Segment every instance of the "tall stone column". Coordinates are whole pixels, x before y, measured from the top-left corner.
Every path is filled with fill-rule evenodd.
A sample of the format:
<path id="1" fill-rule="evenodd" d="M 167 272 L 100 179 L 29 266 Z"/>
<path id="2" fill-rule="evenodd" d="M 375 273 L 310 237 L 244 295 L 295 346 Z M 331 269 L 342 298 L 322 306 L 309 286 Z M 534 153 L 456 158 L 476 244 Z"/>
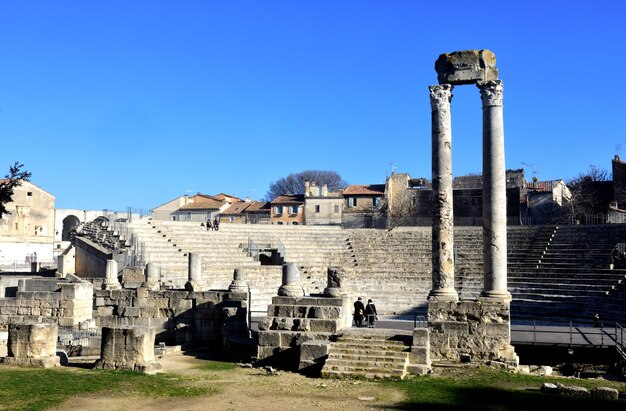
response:
<path id="1" fill-rule="evenodd" d="M 510 300 L 511 296 L 507 289 L 507 241 L 506 188 L 503 117 L 503 84 L 501 80 L 489 80 L 476 83 L 481 93 L 483 116 L 483 211 L 482 215 L 483 227 L 484 288 L 481 296 L 489 299 L 504 300 Z"/>
<path id="2" fill-rule="evenodd" d="M 443 300 L 458 301 L 458 295 L 454 287 L 454 239 L 452 175 L 451 120 L 450 106 L 453 86 L 449 84 L 429 86 L 432 115 L 432 171 L 433 205 L 432 246 L 432 288 L 428 297 Z"/>

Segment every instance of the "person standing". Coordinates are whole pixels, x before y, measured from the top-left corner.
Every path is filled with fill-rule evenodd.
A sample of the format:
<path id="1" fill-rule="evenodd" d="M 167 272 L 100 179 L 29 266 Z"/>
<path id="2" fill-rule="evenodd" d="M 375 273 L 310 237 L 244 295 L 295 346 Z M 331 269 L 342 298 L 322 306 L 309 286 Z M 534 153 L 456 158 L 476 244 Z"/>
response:
<path id="1" fill-rule="evenodd" d="M 216 231 L 218 231 L 219 227 L 219 221 L 217 217 L 215 217 L 213 224 L 213 229 Z"/>
<path id="2" fill-rule="evenodd" d="M 365 309 L 364 305 L 362 301 L 362 297 L 358 297 L 357 301 L 354 302 L 354 316 L 353 316 L 355 324 L 358 328 L 363 326 L 363 320 L 365 313 Z"/>
<path id="3" fill-rule="evenodd" d="M 207 231 L 210 231 L 212 228 L 211 220 L 210 217 L 207 219 L 206 226 Z"/>
<path id="4" fill-rule="evenodd" d="M 373 328 L 376 320 L 378 319 L 376 307 L 372 300 L 373 299 L 368 299 L 368 302 L 365 308 L 365 314 L 367 318 L 367 323 L 369 328 Z"/>

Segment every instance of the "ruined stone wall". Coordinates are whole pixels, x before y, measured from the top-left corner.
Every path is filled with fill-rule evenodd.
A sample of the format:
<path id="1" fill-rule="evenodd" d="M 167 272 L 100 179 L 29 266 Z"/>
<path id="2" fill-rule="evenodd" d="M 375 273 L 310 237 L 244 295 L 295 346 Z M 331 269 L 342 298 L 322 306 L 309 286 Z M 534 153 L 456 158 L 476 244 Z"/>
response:
<path id="1" fill-rule="evenodd" d="M 0 329 L 4 329 L 11 323 L 37 322 L 50 323 L 57 323 L 61 326 L 74 326 L 92 318 L 93 290 L 91 284 L 82 282 L 78 283 L 60 283 L 48 280 L 56 286 L 49 291 L 42 281 L 31 283 L 32 289 L 28 289 L 30 280 L 25 280 L 13 298 L 0 298 Z"/>
<path id="2" fill-rule="evenodd" d="M 485 362 L 497 361 L 512 365 L 519 361 L 510 342 L 510 308 L 509 303 L 503 302 L 477 301 L 467 301 L 455 302 L 430 300 L 428 306 L 428 323 L 430 330 L 430 352 L 432 361 L 458 362 L 462 360 L 462 356 L 468 356 L 473 361 Z"/>
<path id="3" fill-rule="evenodd" d="M 96 322 L 99 327 L 134 326 L 150 327 L 156 329 L 156 340 L 172 344 L 181 344 L 190 342 L 221 347 L 231 337 L 247 335 L 247 326 L 248 310 L 247 293 L 233 293 L 216 291 L 196 292 L 173 290 L 150 291 L 144 288 L 134 290 L 130 289 L 114 290 L 96 290 L 94 304 Z"/>
<path id="4" fill-rule="evenodd" d="M 75 274 L 80 277 L 89 278 L 104 278 L 106 273 L 106 261 L 113 258 L 111 251 L 99 245 L 84 237 L 76 237 L 75 242 Z"/>

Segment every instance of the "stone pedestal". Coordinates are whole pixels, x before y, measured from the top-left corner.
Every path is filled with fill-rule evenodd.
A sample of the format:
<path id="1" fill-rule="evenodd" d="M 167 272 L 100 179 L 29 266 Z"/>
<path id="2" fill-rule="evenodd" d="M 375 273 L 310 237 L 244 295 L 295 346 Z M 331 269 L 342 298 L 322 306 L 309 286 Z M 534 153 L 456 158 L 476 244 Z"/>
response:
<path id="1" fill-rule="evenodd" d="M 249 293 L 249 286 L 246 281 L 246 277 L 244 272 L 240 269 L 234 269 L 233 279 L 228 289 L 230 292 L 245 293 Z"/>
<path id="2" fill-rule="evenodd" d="M 202 278 L 201 265 L 202 264 L 200 255 L 196 253 L 189 253 L 188 258 L 188 280 L 185 285 L 185 289 L 188 291 L 192 291 L 196 292 L 200 291 L 204 291 L 208 289 L 208 287 Z"/>
<path id="3" fill-rule="evenodd" d="M 122 288 L 117 276 L 118 274 L 118 266 L 116 260 L 107 260 L 106 264 L 105 275 L 105 281 L 102 285 L 103 289 L 110 290 L 118 290 Z"/>
<path id="4" fill-rule="evenodd" d="M 279 364 L 287 368 L 295 370 L 299 368 L 299 346 L 305 342 L 315 340 L 328 340 L 331 335 L 344 327 L 343 316 L 350 316 L 350 311 L 345 312 L 344 299 L 340 298 L 314 297 L 279 297 L 272 298 L 272 303 L 268 308 L 268 316 L 259 323 L 259 338 L 257 350 L 257 358 Z M 304 363 L 310 363 L 312 358 L 304 359 Z"/>
<path id="5" fill-rule="evenodd" d="M 146 263 L 145 274 L 145 281 L 142 285 L 143 288 L 146 288 L 152 291 L 160 290 L 160 268 L 154 263 Z"/>
<path id="6" fill-rule="evenodd" d="M 300 273 L 297 267 L 294 263 L 285 263 L 282 267 L 282 284 L 278 291 L 278 296 L 291 297 L 300 297 L 304 296 L 304 289 L 302 286 L 300 279 Z"/>
<path id="7" fill-rule="evenodd" d="M 125 370 L 136 371 L 151 374 L 158 372 L 161 368 L 161 364 L 155 361 L 154 352 L 155 333 L 154 329 L 143 327 L 103 327 L 102 332 L 101 358 L 95 363 L 94 368 L 99 368 L 117 370 Z"/>
<path id="8" fill-rule="evenodd" d="M 341 267 L 331 266 L 327 268 L 327 286 L 323 292 L 324 295 L 330 297 L 341 298 L 348 293 L 342 287 L 345 275 L 345 271 Z"/>
<path id="9" fill-rule="evenodd" d="M 415 328 L 413 332 L 413 340 L 409 359 L 408 372 L 413 375 L 424 375 L 432 371 L 430 352 L 430 336 L 428 328 Z"/>
<path id="10" fill-rule="evenodd" d="M 508 302 L 498 301 L 471 301 L 451 302 L 429 301 L 428 308 L 428 324 L 430 331 L 430 354 L 433 362 L 460 362 L 462 356 L 481 363 L 500 362 L 512 367 L 519 365 L 519 360 L 510 341 L 510 306 Z"/>
<path id="11" fill-rule="evenodd" d="M 9 324 L 7 357 L 2 359 L 2 363 L 10 365 L 43 367 L 47 368 L 60 365 L 60 359 L 56 355 L 56 347 L 58 336 L 58 328 L 56 324 L 47 324 L 38 323 L 34 324 Z"/>

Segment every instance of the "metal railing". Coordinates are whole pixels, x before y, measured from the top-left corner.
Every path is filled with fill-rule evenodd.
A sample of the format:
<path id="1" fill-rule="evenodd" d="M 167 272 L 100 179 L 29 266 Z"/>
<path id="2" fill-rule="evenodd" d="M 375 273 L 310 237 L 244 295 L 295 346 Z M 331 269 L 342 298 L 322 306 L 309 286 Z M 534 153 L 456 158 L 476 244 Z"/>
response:
<path id="1" fill-rule="evenodd" d="M 58 338 L 57 343 L 58 345 L 91 347 L 100 347 L 101 345 L 102 334 L 100 328 L 88 329 L 81 329 L 78 327 L 72 327 L 60 326 L 58 329 Z"/>
<path id="2" fill-rule="evenodd" d="M 525 332 L 530 332 L 530 340 L 527 342 L 533 345 L 539 345 L 543 344 L 547 341 L 570 346 L 594 346 L 604 348 L 604 347 L 615 346 L 619 351 L 624 352 L 624 328 L 617 322 L 614 323 L 599 321 L 592 323 L 579 323 L 571 321 L 561 323 L 552 321 L 548 323 L 542 324 L 539 321 L 533 320 L 530 326 L 518 325 L 511 325 L 512 331 Z"/>

